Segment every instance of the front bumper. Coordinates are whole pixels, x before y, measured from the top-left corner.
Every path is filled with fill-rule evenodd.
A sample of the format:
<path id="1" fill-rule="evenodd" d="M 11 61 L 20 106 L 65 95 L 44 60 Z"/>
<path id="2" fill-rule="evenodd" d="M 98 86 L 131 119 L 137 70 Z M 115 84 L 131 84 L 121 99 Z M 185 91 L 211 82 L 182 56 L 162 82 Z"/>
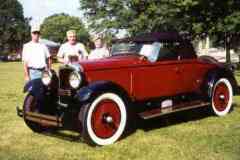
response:
<path id="1" fill-rule="evenodd" d="M 17 111 L 17 115 L 20 117 L 24 118 L 26 120 L 37 123 L 43 126 L 62 127 L 63 127 L 63 117 L 55 116 L 48 115 L 34 112 L 26 112 L 24 113 L 22 109 L 20 109 L 17 105 L 16 109 Z"/>
<path id="2" fill-rule="evenodd" d="M 23 117 L 23 110 L 21 109 L 17 106 L 16 108 L 17 114 L 19 117 Z"/>

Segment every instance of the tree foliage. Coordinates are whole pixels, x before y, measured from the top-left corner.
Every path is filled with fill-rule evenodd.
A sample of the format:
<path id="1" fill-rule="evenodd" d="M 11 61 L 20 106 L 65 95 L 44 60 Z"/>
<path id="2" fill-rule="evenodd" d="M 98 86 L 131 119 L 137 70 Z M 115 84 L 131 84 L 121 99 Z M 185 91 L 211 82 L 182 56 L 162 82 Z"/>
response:
<path id="1" fill-rule="evenodd" d="M 187 31 L 193 33 L 200 33 L 207 32 L 205 33 L 226 32 L 234 32 L 240 28 L 240 1 L 236 0 L 230 0 L 224 1 L 214 0 L 210 1 L 206 0 L 147 0 L 149 1 L 141 0 L 124 0 L 120 1 L 116 0 L 80 0 L 81 8 L 84 12 L 86 17 L 89 21 L 90 27 L 101 30 L 106 29 L 127 29 L 130 33 L 145 32 L 162 31 L 166 30 Z"/>
<path id="2" fill-rule="evenodd" d="M 240 31 L 240 0 L 228 0 L 224 1 L 214 0 L 209 1 L 207 0 L 139 0 L 124 0 L 120 1 L 116 0 L 79 0 L 81 4 L 81 8 L 84 12 L 86 17 L 89 21 L 90 27 L 96 30 L 110 30 L 117 31 L 120 29 L 126 29 L 132 35 L 145 32 L 166 31 L 171 31 L 186 32 L 191 34 L 193 38 L 200 35 L 217 35 L 218 38 L 230 39 L 226 44 L 230 47 L 232 35 Z"/>
<path id="3" fill-rule="evenodd" d="M 77 38 L 78 37 L 80 41 L 84 42 L 88 41 L 89 37 L 89 35 L 83 24 L 79 18 L 77 17 L 70 16 L 62 13 L 63 14 L 56 14 L 46 18 L 43 23 L 41 27 L 41 29 L 42 37 L 56 42 L 64 42 L 66 39 L 66 32 L 69 30 L 76 30 L 77 34 Z"/>
<path id="4" fill-rule="evenodd" d="M 24 18 L 22 5 L 16 0 L 0 0 L 0 54 L 9 54 L 9 52 L 15 51 L 21 47 L 23 43 L 29 40 L 29 28 L 30 30 L 29 23 L 30 18 Z"/>

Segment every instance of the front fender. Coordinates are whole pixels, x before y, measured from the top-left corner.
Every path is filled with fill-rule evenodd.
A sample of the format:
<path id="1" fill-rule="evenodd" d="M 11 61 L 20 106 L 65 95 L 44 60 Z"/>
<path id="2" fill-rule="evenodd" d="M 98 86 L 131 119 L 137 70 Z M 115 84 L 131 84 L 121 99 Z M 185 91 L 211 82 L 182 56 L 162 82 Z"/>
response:
<path id="1" fill-rule="evenodd" d="M 81 88 L 77 93 L 75 97 L 79 102 L 84 103 L 88 102 L 92 100 L 98 96 L 100 94 L 104 92 L 111 92 L 115 93 L 119 95 L 123 98 L 125 98 L 129 99 L 129 97 L 127 93 L 123 88 L 116 84 L 110 81 L 97 81 L 92 83 L 87 86 Z"/>
<path id="2" fill-rule="evenodd" d="M 41 80 L 42 79 L 35 79 L 30 81 L 26 84 L 25 85 L 23 89 L 24 94 L 25 93 L 27 92 L 37 98 L 41 98 L 40 99 L 44 96 L 44 86 Z"/>

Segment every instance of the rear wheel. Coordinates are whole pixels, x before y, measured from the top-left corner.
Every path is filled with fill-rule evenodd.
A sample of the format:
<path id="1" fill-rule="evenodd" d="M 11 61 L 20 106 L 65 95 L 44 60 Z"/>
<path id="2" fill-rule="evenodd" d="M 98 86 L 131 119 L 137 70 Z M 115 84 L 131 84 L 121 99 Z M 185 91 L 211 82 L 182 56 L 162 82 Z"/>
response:
<path id="1" fill-rule="evenodd" d="M 81 123 L 82 127 L 82 135 L 85 140 L 89 143 L 95 145 L 102 145 L 100 146 L 112 144 L 118 140 L 123 134 L 126 128 L 127 121 L 127 117 L 126 102 L 120 97 L 117 94 L 113 93 L 103 93 L 91 102 L 92 103 L 87 104 L 81 108 L 81 110 L 79 114 L 79 119 Z"/>
<path id="2" fill-rule="evenodd" d="M 43 126 L 42 126 L 39 124 L 28 120 L 26 114 L 26 112 L 39 112 L 39 110 L 37 100 L 35 97 L 29 94 L 28 94 L 25 99 L 23 107 L 24 116 L 23 117 L 26 124 L 32 131 L 37 132 L 42 132 L 46 130 L 48 128 Z"/>
<path id="3" fill-rule="evenodd" d="M 224 116 L 229 113 L 230 109 L 231 110 L 233 99 L 233 91 L 232 86 L 229 80 L 225 78 L 220 78 L 215 84 L 213 88 L 211 101 L 212 107 L 212 109 L 215 115 L 220 116 Z"/>

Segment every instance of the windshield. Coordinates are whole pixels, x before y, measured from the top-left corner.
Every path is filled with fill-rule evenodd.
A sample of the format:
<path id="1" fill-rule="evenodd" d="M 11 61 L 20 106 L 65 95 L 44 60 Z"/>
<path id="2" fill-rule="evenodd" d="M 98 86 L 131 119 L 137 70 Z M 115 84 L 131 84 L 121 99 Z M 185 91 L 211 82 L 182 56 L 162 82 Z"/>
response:
<path id="1" fill-rule="evenodd" d="M 112 55 L 127 54 L 138 54 L 140 51 L 143 45 L 144 44 L 136 43 L 125 42 L 121 43 L 116 43 L 112 45 L 111 49 L 111 53 Z"/>
<path id="2" fill-rule="evenodd" d="M 176 45 L 177 47 L 179 43 L 171 42 L 156 42 L 158 41 L 154 42 L 136 43 L 130 42 L 126 42 L 116 43 L 112 45 L 112 50 L 111 54 L 114 56 L 115 55 L 122 55 L 131 54 L 143 56 L 147 58 L 150 62 L 155 62 L 159 60 L 168 59 L 176 59 L 177 55 L 174 51 L 176 50 Z"/>

